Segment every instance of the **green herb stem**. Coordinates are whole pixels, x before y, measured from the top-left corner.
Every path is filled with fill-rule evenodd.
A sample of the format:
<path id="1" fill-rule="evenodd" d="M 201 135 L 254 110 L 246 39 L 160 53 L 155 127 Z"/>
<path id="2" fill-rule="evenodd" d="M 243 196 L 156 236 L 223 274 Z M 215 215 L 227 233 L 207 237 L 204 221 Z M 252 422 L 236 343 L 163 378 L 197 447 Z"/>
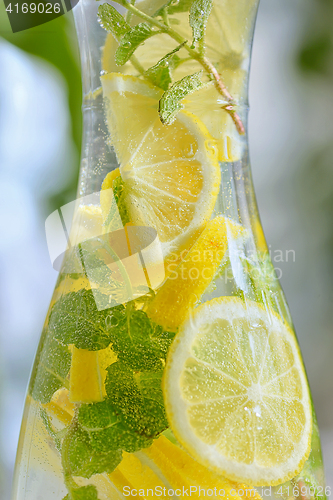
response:
<path id="1" fill-rule="evenodd" d="M 215 67 L 207 57 L 201 57 L 198 60 L 208 73 L 213 77 L 215 81 L 215 85 L 220 94 L 228 101 L 228 105 L 223 107 L 224 110 L 228 112 L 232 119 L 235 125 L 237 130 L 240 135 L 245 135 L 245 129 L 241 119 L 236 111 L 235 112 L 234 106 L 235 106 L 233 97 L 230 94 L 222 80 L 220 75 Z"/>
<path id="2" fill-rule="evenodd" d="M 129 25 L 133 14 L 132 12 L 128 10 L 126 17 L 126 21 Z M 136 0 L 131 0 L 130 4 L 131 3 L 133 5 L 135 5 Z"/>
<path id="3" fill-rule="evenodd" d="M 67 432 L 62 442 L 61 453 L 61 461 L 63 469 L 64 481 L 66 487 L 70 493 L 73 489 L 78 489 L 79 485 L 75 482 L 72 476 L 72 472 L 70 467 L 69 454 L 69 450 L 73 434 L 75 433 L 78 424 L 77 419 L 77 414 L 75 414 L 72 421 L 67 430 Z"/>
<path id="4" fill-rule="evenodd" d="M 134 67 L 138 72 L 140 74 L 144 77 L 146 78 L 145 74 L 145 70 L 143 66 L 140 63 L 136 57 L 137 56 L 132 55 L 130 59 L 130 61 Z"/>
<path id="5" fill-rule="evenodd" d="M 132 55 L 130 58 L 130 61 L 134 67 L 138 72 L 140 74 L 145 77 L 145 71 L 143 67 L 140 63 L 136 57 L 137 56 Z M 126 18 L 126 22 L 128 22 L 129 24 L 132 15 L 132 11 L 128 10 Z M 114 35 L 118 43 L 120 43 L 120 42 L 119 38 Z M 135 0 L 132 0 L 132 4 L 128 4 L 134 6 L 135 2 Z"/>
<path id="6" fill-rule="evenodd" d="M 162 17 L 164 24 L 170 28 L 170 26 L 169 22 L 166 8 L 165 7 L 162 11 Z"/>
<path id="7" fill-rule="evenodd" d="M 215 81 L 215 85 L 219 93 L 224 97 L 228 104 L 222 107 L 230 116 L 234 123 L 239 134 L 244 136 L 245 132 L 245 129 L 241 119 L 235 109 L 235 101 L 224 84 L 219 73 L 211 61 L 203 55 L 203 46 L 199 47 L 199 52 L 189 46 L 186 39 L 184 38 L 167 24 L 159 21 L 141 11 L 126 0 L 119 0 L 119 3 L 134 14 L 144 20 L 148 23 L 160 29 L 164 33 L 168 34 L 172 38 L 184 47 L 193 59 L 200 63 L 203 68 L 208 72 Z"/>

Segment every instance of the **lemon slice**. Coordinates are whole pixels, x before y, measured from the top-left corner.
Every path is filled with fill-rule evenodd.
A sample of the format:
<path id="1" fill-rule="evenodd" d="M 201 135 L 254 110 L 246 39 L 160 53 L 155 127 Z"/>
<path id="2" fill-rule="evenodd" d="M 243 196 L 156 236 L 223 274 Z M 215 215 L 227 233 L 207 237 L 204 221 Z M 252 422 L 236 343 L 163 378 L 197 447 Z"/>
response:
<path id="1" fill-rule="evenodd" d="M 115 149 L 120 165 L 120 172 L 125 184 L 125 194 L 126 206 L 131 220 L 135 225 L 148 226 L 156 229 L 161 243 L 164 256 L 179 250 L 190 238 L 199 233 L 210 218 L 215 205 L 220 183 L 220 174 L 216 144 L 200 120 L 188 112 L 180 112 L 172 125 L 166 126 L 161 123 L 158 114 L 158 104 L 162 91 L 135 77 L 112 73 L 101 77 L 104 95 L 107 107 L 107 121 L 112 143 Z"/>
<path id="2" fill-rule="evenodd" d="M 147 455 L 154 463 L 164 475 L 173 488 L 192 487 L 192 492 L 200 492 L 200 490 L 207 490 L 207 496 L 209 496 L 208 490 L 212 489 L 216 492 L 214 498 L 222 498 L 225 500 L 239 500 L 243 498 L 252 498 L 255 500 L 262 500 L 257 491 L 244 484 L 231 481 L 218 475 L 201 465 L 186 452 L 178 446 L 162 435 L 158 439 L 154 441 L 153 445 L 143 451 L 142 455 Z M 190 494 L 195 498 L 199 498 L 202 494 Z"/>
<path id="3" fill-rule="evenodd" d="M 217 89 L 212 81 L 206 87 L 191 94 L 187 98 L 182 101 L 185 110 L 192 113 L 200 119 L 212 136 L 217 142 L 219 161 L 226 162 L 236 161 L 240 159 L 243 153 L 246 142 L 244 137 L 240 136 L 236 129 L 235 125 L 230 116 L 222 107 L 227 104 Z M 169 36 L 162 34 L 152 38 L 153 42 L 147 41 L 143 48 L 146 51 L 139 56 L 142 63 L 148 57 L 149 59 L 145 65 L 147 69 L 161 58 L 165 53 L 165 47 L 169 42 Z M 246 72 L 240 69 L 236 70 L 233 67 L 232 70 L 224 70 L 225 81 L 228 81 L 228 89 L 232 92 L 234 96 L 241 94 L 242 90 L 246 83 Z M 114 60 L 114 54 L 117 44 L 110 33 L 106 40 L 103 55 L 102 64 L 105 71 L 116 71 L 117 66 L 109 61 Z M 180 66 L 178 72 L 181 70 L 180 74 L 174 75 L 176 80 L 201 69 L 200 65 L 192 61 L 190 66 L 185 64 Z M 133 71 L 133 68 L 129 65 L 122 68 L 125 73 Z M 146 46 L 147 43 L 152 46 Z M 184 51 L 184 58 L 186 54 Z"/>
<path id="4" fill-rule="evenodd" d="M 118 178 L 120 174 L 119 168 L 116 169 L 108 173 L 104 179 L 101 187 L 100 196 L 100 201 L 103 218 L 103 222 L 106 219 L 110 209 L 113 197 L 110 196 L 110 190 L 113 189 L 113 184 L 114 180 Z"/>
<path id="5" fill-rule="evenodd" d="M 179 325 L 184 321 L 210 284 L 219 266 L 225 257 L 228 246 L 228 238 L 232 239 L 240 236 L 245 231 L 243 227 L 219 215 L 209 222 L 202 233 L 178 267 L 172 261 L 168 263 L 168 271 L 170 275 L 149 305 L 146 312 L 151 319 L 162 326 L 167 330 L 176 331 Z"/>
<path id="6" fill-rule="evenodd" d="M 249 43 L 257 9 L 258 0 L 223 0 L 213 4 L 212 10 L 208 20 L 205 41 L 206 55 L 215 65 L 224 83 L 236 102 L 246 103 L 249 59 Z M 205 125 L 210 133 L 218 142 L 219 160 L 229 162 L 239 160 L 243 154 L 245 141 L 238 133 L 230 115 L 220 107 L 226 104 L 221 95 L 213 85 L 192 94 L 183 103 L 186 110 L 196 115 Z M 146 71 L 168 53 L 174 49 L 179 44 L 163 32 L 150 38 L 137 48 L 134 54 Z M 125 74 L 137 74 L 130 61 L 120 68 L 115 63 L 115 54 L 118 44 L 112 35 L 108 33 L 102 53 L 102 70 L 108 73 L 119 71 Z M 177 22 L 176 30 L 185 40 L 191 40 L 192 32 L 188 20 L 188 12 L 176 12 L 169 16 L 173 21 Z M 185 76 L 201 70 L 202 67 L 198 61 L 190 60 L 179 65 L 173 72 L 173 81 L 179 80 Z M 152 16 L 165 2 L 162 0 L 157 3 L 145 0 L 140 3 L 140 10 Z M 188 54 L 184 48 L 177 53 L 182 59 L 186 59 Z M 133 24 L 143 21 L 133 15 Z"/>
<path id="7" fill-rule="evenodd" d="M 296 339 L 290 328 L 272 311 L 250 301 L 244 302 L 236 297 L 222 297 L 208 302 L 197 308 L 192 315 L 182 326 L 168 354 L 164 379 L 164 392 L 167 415 L 172 429 L 178 440 L 199 462 L 231 479 L 253 485 L 274 485 L 282 483 L 298 474 L 310 452 L 312 421 L 311 405 L 307 382 Z"/>

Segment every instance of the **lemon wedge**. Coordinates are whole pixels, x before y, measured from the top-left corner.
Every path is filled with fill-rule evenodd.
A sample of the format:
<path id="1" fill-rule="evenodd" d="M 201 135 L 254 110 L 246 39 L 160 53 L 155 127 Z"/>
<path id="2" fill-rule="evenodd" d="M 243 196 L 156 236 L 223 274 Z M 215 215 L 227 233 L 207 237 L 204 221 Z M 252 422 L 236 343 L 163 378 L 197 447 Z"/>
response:
<path id="1" fill-rule="evenodd" d="M 117 357 L 110 346 L 105 349 L 97 351 L 91 351 L 83 349 L 79 349 L 73 346 L 70 373 L 69 401 L 77 403 L 90 403 L 102 401 L 106 395 L 105 385 L 105 381 L 107 373 L 107 367 L 116 361 Z"/>
<path id="2" fill-rule="evenodd" d="M 238 238 L 244 231 L 243 227 L 222 216 L 218 216 L 209 222 L 197 240 L 178 267 L 176 263 L 168 262 L 167 274 L 171 274 L 149 305 L 146 312 L 151 319 L 162 326 L 167 330 L 175 331 L 178 327 L 184 321 L 210 284 L 219 266 L 225 257 L 228 246 L 228 238 Z"/>
<path id="3" fill-rule="evenodd" d="M 215 498 L 220 498 L 224 500 L 239 500 L 243 498 L 252 498 L 256 500 L 261 500 L 261 496 L 253 489 L 241 483 L 236 483 L 218 475 L 201 465 L 196 461 L 185 451 L 162 435 L 155 441 L 151 447 L 146 449 L 143 453 L 149 457 L 164 475 L 169 482 L 174 488 L 178 488 L 182 491 L 184 487 L 192 488 L 191 497 L 200 498 L 200 494 L 194 495 L 201 490 L 209 490 L 213 489 L 216 493 Z"/>
<path id="4" fill-rule="evenodd" d="M 211 216 L 219 190 L 220 176 L 216 143 L 198 118 L 187 112 L 180 112 L 172 125 L 166 126 L 161 123 L 158 114 L 158 104 L 162 91 L 135 77 L 112 73 L 101 77 L 107 112 L 106 116 L 112 144 L 116 152 L 120 166 L 120 173 L 125 184 L 124 191 L 125 201 L 131 222 L 135 225 L 148 226 L 156 229 L 161 243 L 164 257 L 173 252 L 179 252 L 190 239 L 198 236 Z"/>
<path id="5" fill-rule="evenodd" d="M 246 301 L 233 297 L 220 297 L 199 306 L 181 327 L 169 351 L 164 376 L 164 394 L 168 421 L 179 442 L 201 463 L 232 480 L 254 485 L 274 485 L 283 483 L 297 475 L 302 468 L 310 452 L 312 421 L 311 404 L 306 377 L 294 333 L 276 313 L 254 302 Z"/>

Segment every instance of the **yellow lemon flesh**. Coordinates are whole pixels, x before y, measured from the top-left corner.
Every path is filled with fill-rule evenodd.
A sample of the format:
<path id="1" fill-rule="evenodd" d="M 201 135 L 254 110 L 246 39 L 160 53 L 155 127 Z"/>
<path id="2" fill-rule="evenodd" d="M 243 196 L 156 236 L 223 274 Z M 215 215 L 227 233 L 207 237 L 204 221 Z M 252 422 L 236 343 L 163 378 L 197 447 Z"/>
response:
<path id="1" fill-rule="evenodd" d="M 131 222 L 135 225 L 148 226 L 156 229 L 165 257 L 172 252 L 180 252 L 190 239 L 198 236 L 212 215 L 220 185 L 220 173 L 217 155 L 216 143 L 198 118 L 188 112 L 179 112 L 173 124 L 166 126 L 161 123 L 158 114 L 158 104 L 162 91 L 135 77 L 112 73 L 101 77 L 107 112 L 107 121 L 111 139 L 120 164 L 120 172 L 125 185 L 124 190 L 125 201 Z"/>
<path id="2" fill-rule="evenodd" d="M 246 485 L 233 482 L 216 474 L 200 464 L 196 461 L 186 452 L 178 446 L 170 441 L 163 435 L 155 441 L 151 447 L 144 450 L 143 454 L 148 456 L 159 468 L 173 488 L 179 488 L 182 492 L 183 486 L 188 489 L 192 486 L 192 493 L 191 497 L 200 498 L 199 488 L 206 490 L 216 489 L 216 497 L 226 500 L 252 497 L 256 500 L 261 499 L 260 495 L 254 490 Z"/>
<path id="3" fill-rule="evenodd" d="M 100 201 L 103 218 L 104 221 L 109 213 L 113 199 L 113 196 L 110 196 L 111 191 L 108 190 L 113 189 L 113 184 L 114 180 L 120 176 L 119 167 L 107 174 L 103 181 L 101 188 L 100 197 Z"/>
<path id="4" fill-rule="evenodd" d="M 99 402 L 103 400 L 106 394 L 105 388 L 106 368 L 118 359 L 110 347 L 97 351 L 91 351 L 83 349 L 78 349 L 74 346 L 72 350 L 72 355 L 70 373 L 70 378 L 69 401 L 77 403 L 86 403 Z"/>
<path id="5" fill-rule="evenodd" d="M 106 368 L 117 359 L 115 355 L 110 347 L 99 351 L 91 351 L 83 349 L 78 349 L 72 345 L 72 353 L 70 373 L 69 393 L 68 397 L 70 402 L 75 403 L 89 403 L 102 401 L 105 396 L 105 388 L 104 384 L 106 376 Z M 93 205 L 81 205 L 77 210 L 74 220 L 72 231 L 72 241 L 80 242 L 102 234 L 103 230 L 103 217 L 101 207 Z M 56 291 L 56 298 L 66 293 L 75 292 L 83 288 L 87 289 L 91 288 L 91 282 L 83 275 L 78 279 L 67 278 L 61 282 Z M 119 171 L 115 170 L 107 176 L 104 189 L 112 187 L 113 180 L 119 175 Z"/>
<path id="6" fill-rule="evenodd" d="M 172 430 L 179 441 L 199 462 L 233 480 L 240 481 L 253 485 L 276 485 L 291 479 L 301 470 L 310 452 L 312 421 L 311 405 L 306 377 L 294 333 L 276 313 L 256 303 L 232 297 L 220 297 L 199 306 L 182 326 L 168 353 L 164 377 L 164 393 L 167 416 Z"/>
<path id="7" fill-rule="evenodd" d="M 172 269 L 168 270 L 170 275 L 149 305 L 146 312 L 151 319 L 162 326 L 167 330 L 174 331 L 184 321 L 203 294 L 211 282 L 226 253 L 228 246 L 228 238 L 236 238 L 242 233 L 243 227 L 219 215 L 209 222 L 197 240 L 178 267 L 170 261 L 167 265 Z"/>
<path id="8" fill-rule="evenodd" d="M 246 104 L 246 98 L 248 71 L 250 56 L 248 42 L 252 30 L 257 8 L 257 0 L 222 0 L 214 4 L 207 24 L 205 46 L 207 58 L 214 63 L 216 68 L 229 92 L 237 102 Z M 226 102 L 213 84 L 188 96 L 182 102 L 186 110 L 196 115 L 204 124 L 217 142 L 220 161 L 238 161 L 243 154 L 245 142 L 238 133 L 230 115 L 223 108 Z M 149 39 L 136 50 L 135 54 L 140 63 L 146 70 L 158 62 L 169 51 L 175 49 L 178 43 L 163 32 Z M 125 74 L 136 74 L 136 70 L 129 61 L 119 69 L 115 62 L 115 52 L 118 45 L 112 34 L 108 34 L 103 50 L 102 59 L 102 69 L 108 73 L 119 71 Z M 191 40 L 192 35 L 187 12 L 172 12 L 172 19 L 178 22 L 177 30 L 184 39 Z M 200 63 L 191 59 L 179 65 L 173 72 L 173 81 L 179 80 L 185 76 L 203 69 Z M 164 0 L 157 3 L 145 0 L 140 5 L 140 10 L 152 16 L 164 4 Z M 177 54 L 184 60 L 189 55 L 183 47 Z M 132 20 L 135 24 L 141 20 L 133 16 Z"/>
<path id="9" fill-rule="evenodd" d="M 123 459 L 115 471 L 105 476 L 104 481 L 108 479 L 119 492 L 129 491 L 135 489 L 140 492 L 140 497 L 149 500 L 151 491 L 161 491 L 165 488 L 164 498 L 173 498 L 168 495 L 168 486 L 177 491 L 176 495 L 182 497 L 184 490 L 191 493 L 191 498 L 198 499 L 204 494 L 203 490 L 212 490 L 216 491 L 216 497 L 225 500 L 238 500 L 250 498 L 257 500 L 261 499 L 260 495 L 253 489 L 246 485 L 233 482 L 218 475 L 202 466 L 178 446 L 169 441 L 165 436 L 160 436 L 151 447 L 134 454 L 123 452 Z"/>

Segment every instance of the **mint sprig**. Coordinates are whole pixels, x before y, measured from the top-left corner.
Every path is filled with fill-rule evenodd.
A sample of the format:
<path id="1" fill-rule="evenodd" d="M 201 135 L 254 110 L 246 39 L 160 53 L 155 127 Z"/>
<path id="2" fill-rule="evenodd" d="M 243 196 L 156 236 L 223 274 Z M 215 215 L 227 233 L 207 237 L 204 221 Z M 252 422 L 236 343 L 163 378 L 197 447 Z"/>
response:
<path id="1" fill-rule="evenodd" d="M 110 322 L 109 333 L 113 348 L 119 359 L 130 369 L 137 372 L 144 371 L 157 371 L 163 368 L 167 352 L 175 334 L 171 332 L 166 332 L 158 325 L 152 322 L 148 317 L 146 313 L 140 310 L 135 310 L 130 304 L 125 308 L 123 305 L 113 309 L 113 313 Z"/>
<path id="2" fill-rule="evenodd" d="M 121 37 L 131 30 L 130 26 L 123 17 L 112 5 L 108 4 L 102 4 L 99 9 L 100 22 L 103 28 L 112 33 L 116 38 Z"/>
<path id="3" fill-rule="evenodd" d="M 190 75 L 186 76 L 182 79 L 173 84 L 171 88 L 164 93 L 159 102 L 159 113 L 161 122 L 167 125 L 169 125 L 175 121 L 177 113 L 185 107 L 181 102 L 186 96 L 205 86 L 201 80 L 202 71 Z"/>
<path id="4" fill-rule="evenodd" d="M 106 396 L 103 402 L 76 405 L 75 414 L 70 424 L 59 431 L 53 428 L 52 422 L 44 408 L 41 412 L 42 421 L 61 457 L 65 484 L 68 490 L 66 500 L 97 499 L 97 490 L 93 487 L 80 487 L 72 477 L 80 477 L 88 479 L 95 474 L 111 473 L 121 461 L 123 452 L 132 453 L 148 447 L 168 426 L 164 405 L 161 383 L 167 352 L 175 334 L 164 331 L 162 327 L 152 322 L 144 311 L 136 309 L 136 301 L 100 311 L 97 309 L 92 290 L 81 289 L 64 295 L 54 304 L 50 314 L 48 328 L 43 337 L 44 346 L 36 374 L 32 379 L 31 394 L 35 399 L 44 403 L 49 402 L 56 391 L 62 387 L 68 387 L 67 375 L 70 369 L 71 356 L 68 346 L 72 344 L 79 348 L 94 351 L 104 348 L 111 344 L 119 360 L 109 366 L 105 383 Z"/>
<path id="5" fill-rule="evenodd" d="M 188 12 L 192 4 L 193 0 L 170 0 L 160 8 L 154 13 L 153 17 L 157 17 L 159 16 L 163 18 L 164 16 L 164 11 L 166 11 L 168 15 L 177 13 Z"/>
<path id="6" fill-rule="evenodd" d="M 48 403 L 56 391 L 62 387 L 68 387 L 67 376 L 70 368 L 71 356 L 70 352 L 67 346 L 62 345 L 55 339 L 50 336 L 46 329 L 42 332 L 41 345 L 38 351 L 38 357 L 35 364 L 36 367 L 32 374 L 30 382 L 30 387 L 29 391 L 34 399 L 43 404 Z"/>
<path id="7" fill-rule="evenodd" d="M 156 31 L 153 31 L 147 23 L 139 23 L 132 28 L 124 34 L 124 36 L 120 39 L 119 46 L 116 51 L 115 56 L 115 61 L 117 65 L 121 66 L 125 64 L 131 57 L 134 53 L 137 48 L 145 41 L 157 33 Z"/>
<path id="8" fill-rule="evenodd" d="M 198 42 L 202 42 L 205 34 L 207 22 L 212 9 L 213 4 L 213 0 L 193 0 L 190 8 L 189 15 L 189 23 L 192 29 L 193 39 L 192 48 L 194 48 Z M 200 49 L 204 50 L 203 45 Z"/>
<path id="9" fill-rule="evenodd" d="M 125 366 L 122 362 L 118 361 L 110 366 L 105 384 L 108 400 L 114 407 L 116 412 L 121 415 L 126 425 L 132 432 L 149 440 L 155 438 L 164 430 L 168 427 L 164 406 L 160 397 L 155 398 L 157 394 L 162 393 L 161 381 L 162 379 L 162 370 L 152 380 L 147 374 L 140 376 L 147 380 L 154 381 L 155 392 L 155 396 L 148 394 L 142 380 L 137 380 L 135 374 Z"/>
<path id="10" fill-rule="evenodd" d="M 213 4 L 213 0 L 180 0 L 176 3 L 168 2 L 152 16 L 150 16 L 126 0 L 114 0 L 127 9 L 129 17 L 134 15 L 145 21 L 136 25 L 122 35 L 115 31 L 114 26 L 119 18 L 120 13 L 116 14 L 109 4 L 102 4 L 98 10 L 98 18 L 101 26 L 112 33 L 119 44 L 115 57 L 115 61 L 119 66 L 130 60 L 141 76 L 149 80 L 155 85 L 161 86 L 164 90 L 168 90 L 172 82 L 172 75 L 165 70 L 156 76 L 156 64 L 152 66 L 153 71 L 145 70 L 134 54 L 136 49 L 148 38 L 159 33 L 164 33 L 181 45 L 183 49 L 187 51 L 189 58 L 199 63 L 203 68 L 208 78 L 214 81 L 217 90 L 223 97 L 226 103 L 222 108 L 230 115 L 240 135 L 246 133 L 243 124 L 235 108 L 235 102 L 225 86 L 215 66 L 207 57 L 205 53 L 204 35 L 209 17 Z M 193 45 L 189 45 L 186 39 L 171 27 L 169 15 L 178 12 L 189 12 L 189 21 L 193 34 Z M 169 99 L 168 106 L 168 115 L 175 117 L 182 107 L 177 99 Z M 170 124 L 173 120 L 163 120 L 163 113 L 160 118 L 165 125 Z M 124 18 L 119 22 L 124 31 L 126 22 Z M 194 48 L 197 43 L 200 49 Z M 116 17 L 111 21 L 112 16 Z"/>
<path id="11" fill-rule="evenodd" d="M 171 84 L 172 80 L 172 71 L 180 64 L 181 60 L 176 53 L 185 45 L 181 44 L 172 51 L 167 54 L 162 58 L 153 66 L 148 69 L 145 74 L 152 82 L 155 85 L 163 90 L 167 90 Z"/>
<path id="12" fill-rule="evenodd" d="M 52 308 L 49 321 L 49 335 L 59 342 L 64 345 L 74 344 L 78 348 L 94 351 L 107 348 L 111 341 L 106 318 L 112 313 L 113 309 L 108 309 L 101 311 L 97 309 L 93 294 L 91 290 L 82 289 L 77 292 L 71 292 L 61 297 Z"/>
<path id="13" fill-rule="evenodd" d="M 111 473 L 119 464 L 121 462 L 122 456 L 121 450 L 110 447 L 106 450 L 97 450 L 92 445 L 89 433 L 79 426 L 71 436 L 68 453 L 69 466 L 73 476 L 79 476 L 88 479 L 94 474 Z"/>
<path id="14" fill-rule="evenodd" d="M 123 180 L 121 176 L 118 176 L 113 182 L 113 190 L 114 196 L 118 209 L 122 222 L 123 226 L 130 222 L 130 218 L 124 202 L 124 195 L 125 185 Z M 106 221 L 104 226 L 109 226 L 108 221 Z"/>
<path id="15" fill-rule="evenodd" d="M 100 454 L 117 453 L 121 450 L 131 453 L 147 447 L 152 444 L 152 439 L 146 437 L 138 432 L 136 432 L 127 425 L 118 409 L 117 413 L 115 407 L 109 399 L 99 403 L 83 405 L 79 408 L 78 418 L 81 428 L 86 432 L 89 437 L 91 446 L 95 453 Z"/>
<path id="16" fill-rule="evenodd" d="M 98 495 L 96 487 L 92 485 L 88 485 L 90 486 L 79 487 L 71 489 L 70 493 L 69 493 L 65 496 L 63 500 L 98 500 Z"/>

